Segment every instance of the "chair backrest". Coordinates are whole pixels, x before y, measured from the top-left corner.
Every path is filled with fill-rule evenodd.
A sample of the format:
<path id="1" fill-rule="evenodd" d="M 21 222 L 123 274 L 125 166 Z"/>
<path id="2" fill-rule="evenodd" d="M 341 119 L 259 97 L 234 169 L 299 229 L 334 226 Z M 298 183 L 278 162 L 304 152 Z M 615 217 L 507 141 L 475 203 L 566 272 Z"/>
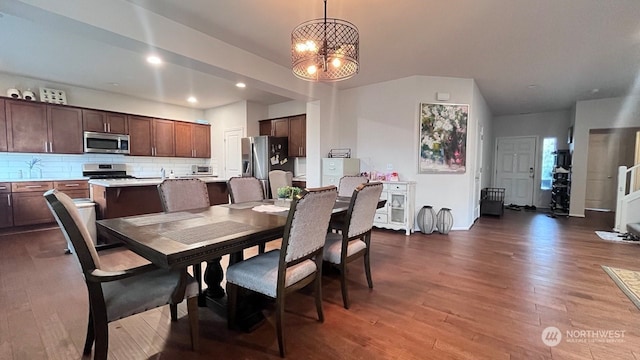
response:
<path id="1" fill-rule="evenodd" d="M 348 230 L 343 229 L 343 234 L 346 234 L 349 239 L 366 233 L 372 229 L 376 210 L 384 185 L 380 182 L 372 182 L 370 183 L 360 184 L 353 192 L 349 208 L 347 212 L 345 224 Z"/>
<path id="2" fill-rule="evenodd" d="M 292 186 L 293 173 L 289 171 L 277 170 L 273 170 L 269 172 L 269 180 L 271 192 L 271 198 L 277 198 L 277 189 L 283 187 L 288 186 Z"/>
<path id="3" fill-rule="evenodd" d="M 337 191 L 335 186 L 322 187 L 324 188 L 306 189 L 292 202 L 284 232 L 281 248 L 281 260 L 287 263 L 292 262 L 305 256 L 310 254 L 324 246 L 327 231 L 332 212 L 337 196 Z"/>
<path id="4" fill-rule="evenodd" d="M 206 183 L 198 179 L 166 179 L 158 185 L 158 190 L 162 206 L 165 212 L 173 212 L 196 209 L 205 208 L 210 207 L 209 197 Z"/>
<path id="5" fill-rule="evenodd" d="M 254 177 L 232 177 L 227 181 L 227 186 L 230 197 L 231 203 L 237 203 L 264 200 L 264 192 L 261 181 Z"/>
<path id="6" fill-rule="evenodd" d="M 342 196 L 349 197 L 353 194 L 353 192 L 359 185 L 364 183 L 368 183 L 369 181 L 368 177 L 362 176 L 343 176 L 339 182 L 338 192 L 338 196 Z"/>
<path id="7" fill-rule="evenodd" d="M 73 201 L 68 195 L 54 189 L 47 191 L 44 195 L 48 206 L 61 229 L 67 241 L 71 243 L 75 251 L 72 251 L 78 259 L 82 268 L 83 273 L 87 274 L 96 269 L 100 269 L 100 260 L 94 245 L 94 242 L 86 226 L 83 221 L 79 212 Z"/>

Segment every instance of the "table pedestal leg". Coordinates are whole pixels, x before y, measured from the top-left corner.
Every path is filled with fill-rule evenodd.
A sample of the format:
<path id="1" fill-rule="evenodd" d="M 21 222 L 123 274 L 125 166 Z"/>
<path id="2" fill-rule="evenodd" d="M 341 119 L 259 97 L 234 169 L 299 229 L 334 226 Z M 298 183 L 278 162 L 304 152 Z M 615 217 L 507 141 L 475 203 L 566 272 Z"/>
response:
<path id="1" fill-rule="evenodd" d="M 220 284 L 223 279 L 223 270 L 220 262 L 222 258 L 217 258 L 207 262 L 207 268 L 204 275 L 204 281 L 207 285 L 207 289 L 203 292 L 203 296 L 199 297 L 199 306 L 206 306 L 220 316 L 226 318 L 227 316 L 227 300 L 224 289 Z M 236 320 L 236 324 L 239 329 L 246 332 L 252 331 L 264 322 L 265 318 L 261 311 L 264 301 L 258 296 L 254 294 L 247 294 L 244 292 L 239 292 Z M 238 259 L 238 254 L 233 254 L 232 259 Z M 239 258 L 241 261 L 241 254 Z M 233 260 L 230 262 L 235 263 Z"/>

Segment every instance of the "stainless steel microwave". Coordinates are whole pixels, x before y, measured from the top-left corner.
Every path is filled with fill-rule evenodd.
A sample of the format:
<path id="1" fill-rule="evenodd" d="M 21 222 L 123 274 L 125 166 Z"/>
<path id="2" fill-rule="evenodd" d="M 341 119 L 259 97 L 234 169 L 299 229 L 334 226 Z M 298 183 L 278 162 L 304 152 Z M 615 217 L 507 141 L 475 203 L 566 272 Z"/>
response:
<path id="1" fill-rule="evenodd" d="M 130 139 L 129 135 L 92 132 L 84 131 L 84 153 L 99 153 L 122 154 L 130 154 Z"/>

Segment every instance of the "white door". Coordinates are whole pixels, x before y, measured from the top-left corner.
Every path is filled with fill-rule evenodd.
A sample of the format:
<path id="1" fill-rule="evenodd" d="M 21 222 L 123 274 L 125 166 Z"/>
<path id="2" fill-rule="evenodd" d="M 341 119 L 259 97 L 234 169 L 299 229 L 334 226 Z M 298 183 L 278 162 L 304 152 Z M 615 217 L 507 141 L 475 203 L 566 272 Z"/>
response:
<path id="1" fill-rule="evenodd" d="M 242 128 L 238 129 L 233 129 L 225 130 L 224 134 L 225 176 L 227 179 L 231 177 L 241 176 L 242 172 L 241 165 L 242 164 L 241 157 L 241 142 L 244 132 Z"/>
<path id="2" fill-rule="evenodd" d="M 603 210 L 614 210 L 617 184 L 617 170 L 620 163 L 619 149 L 622 140 L 618 133 L 591 133 L 589 136 L 589 142 L 587 172 L 587 178 L 585 202 L 585 208 Z"/>
<path id="3" fill-rule="evenodd" d="M 535 168 L 536 141 L 536 137 L 506 137 L 504 138 L 498 138 L 496 153 L 496 187 L 505 188 L 505 204 L 515 204 L 520 206 L 533 204 L 533 197 Z"/>

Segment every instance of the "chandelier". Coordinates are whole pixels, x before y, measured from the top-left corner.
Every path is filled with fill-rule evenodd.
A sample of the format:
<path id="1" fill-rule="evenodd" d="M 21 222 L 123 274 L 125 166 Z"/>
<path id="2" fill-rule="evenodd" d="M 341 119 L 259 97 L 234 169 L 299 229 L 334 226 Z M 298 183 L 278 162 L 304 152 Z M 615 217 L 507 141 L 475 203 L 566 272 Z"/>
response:
<path id="1" fill-rule="evenodd" d="M 292 32 L 291 38 L 292 69 L 295 76 L 304 80 L 332 82 L 348 79 L 357 73 L 359 69 L 359 35 L 356 26 L 349 22 L 338 19 L 327 18 L 327 1 L 324 0 L 324 18 L 311 20 L 298 25 Z"/>

